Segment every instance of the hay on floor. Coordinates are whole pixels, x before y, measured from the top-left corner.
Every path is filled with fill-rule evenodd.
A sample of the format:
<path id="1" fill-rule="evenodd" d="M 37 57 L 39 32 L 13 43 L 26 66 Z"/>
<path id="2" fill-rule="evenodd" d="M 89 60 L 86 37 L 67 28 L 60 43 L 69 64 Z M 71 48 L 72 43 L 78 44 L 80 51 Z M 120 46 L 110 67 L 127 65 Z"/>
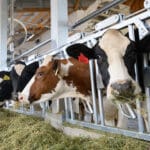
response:
<path id="1" fill-rule="evenodd" d="M 83 137 L 76 138 L 72 138 L 63 134 L 62 132 L 58 131 L 45 122 L 41 119 L 36 117 L 27 116 L 18 114 L 1 109 L 0 110 L 0 149 L 3 150 L 19 150 L 17 149 L 26 150 L 79 150 L 132 150 L 146 150 L 150 149 L 150 143 L 148 142 L 130 138 L 124 137 L 125 136 L 111 135 L 107 134 L 107 135 L 98 139 L 83 138 Z"/>

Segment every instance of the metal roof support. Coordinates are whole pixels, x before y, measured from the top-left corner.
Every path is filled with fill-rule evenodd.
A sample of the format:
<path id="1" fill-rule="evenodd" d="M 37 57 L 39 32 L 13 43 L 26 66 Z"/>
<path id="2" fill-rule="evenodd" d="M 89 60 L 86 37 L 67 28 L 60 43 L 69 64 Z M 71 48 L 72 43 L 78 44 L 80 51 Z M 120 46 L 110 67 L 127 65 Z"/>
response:
<path id="1" fill-rule="evenodd" d="M 51 36 L 52 42 L 51 47 L 52 49 L 58 47 L 59 47 L 65 44 L 67 40 L 68 36 L 68 8 L 67 4 L 68 6 L 68 1 L 66 0 L 51 0 L 51 29 Z"/>
<path id="2" fill-rule="evenodd" d="M 8 13 L 8 1 L 6 0 L 0 0 L 0 70 L 2 70 L 6 69 L 7 65 L 7 29 Z"/>
<path id="3" fill-rule="evenodd" d="M 59 47 L 65 44 L 67 40 L 68 36 L 68 1 L 66 0 L 51 0 L 50 2 L 51 8 L 50 6 L 51 10 L 51 38 L 52 40 L 51 45 L 51 49 L 54 49 Z M 53 101 L 53 106 L 57 109 L 59 106 L 59 100 L 58 100 L 54 102 Z M 61 58 L 62 56 L 62 52 L 60 56 Z"/>

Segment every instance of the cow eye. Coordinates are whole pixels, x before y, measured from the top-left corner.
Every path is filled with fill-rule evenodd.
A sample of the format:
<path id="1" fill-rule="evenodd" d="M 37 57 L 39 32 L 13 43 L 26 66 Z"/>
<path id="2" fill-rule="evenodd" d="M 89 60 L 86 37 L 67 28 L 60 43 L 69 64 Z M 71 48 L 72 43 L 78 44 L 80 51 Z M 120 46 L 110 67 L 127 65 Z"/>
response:
<path id="1" fill-rule="evenodd" d="M 40 71 L 37 75 L 38 77 L 42 77 L 43 75 L 42 71 L 41 73 Z"/>

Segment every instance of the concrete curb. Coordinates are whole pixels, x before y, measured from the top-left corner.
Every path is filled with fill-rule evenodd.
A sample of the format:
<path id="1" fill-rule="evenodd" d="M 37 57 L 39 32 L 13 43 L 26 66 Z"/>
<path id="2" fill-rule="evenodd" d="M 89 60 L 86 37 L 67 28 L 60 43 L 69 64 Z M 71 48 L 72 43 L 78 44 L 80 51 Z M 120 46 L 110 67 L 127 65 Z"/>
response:
<path id="1" fill-rule="evenodd" d="M 62 114 L 58 114 L 46 113 L 45 116 L 45 121 L 49 123 L 55 128 L 61 131 L 65 134 L 72 137 L 79 137 L 94 138 L 99 138 L 105 136 L 99 133 L 97 133 L 90 131 L 86 131 L 88 130 L 81 129 L 77 127 L 70 127 L 66 125 L 64 126 L 63 124 L 64 118 Z"/>

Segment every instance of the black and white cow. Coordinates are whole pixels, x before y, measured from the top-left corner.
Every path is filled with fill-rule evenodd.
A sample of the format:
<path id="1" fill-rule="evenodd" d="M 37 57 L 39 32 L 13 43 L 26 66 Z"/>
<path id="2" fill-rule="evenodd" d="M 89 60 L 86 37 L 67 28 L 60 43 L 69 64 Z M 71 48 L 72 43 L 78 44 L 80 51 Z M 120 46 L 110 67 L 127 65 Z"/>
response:
<path id="1" fill-rule="evenodd" d="M 69 55 L 76 58 L 80 56 L 81 53 L 86 57 L 89 59 L 93 59 L 98 58 L 98 61 L 99 69 L 102 75 L 102 79 L 104 84 L 107 89 L 107 98 L 112 100 L 116 99 L 121 100 L 126 100 L 135 98 L 135 96 L 141 92 L 141 90 L 139 86 L 136 82 L 134 78 L 135 78 L 134 66 L 136 59 L 136 55 L 137 51 L 135 43 L 131 41 L 125 36 L 118 31 L 113 29 L 109 29 L 111 30 L 106 31 L 102 37 L 99 41 L 98 45 L 97 45 L 89 50 L 89 48 L 86 48 L 85 44 L 84 46 L 84 52 L 82 48 L 84 44 L 76 44 L 69 47 L 66 50 L 68 54 Z"/>
<path id="2" fill-rule="evenodd" d="M 143 79 L 143 76 L 147 78 L 146 80 L 148 80 L 148 74 L 149 76 L 148 70 L 145 70 L 146 74 L 145 76 L 143 73 L 144 69 L 143 64 L 143 53 L 149 53 L 150 51 L 150 35 L 148 35 L 141 40 L 139 40 L 136 35 L 136 40 L 135 42 L 134 42 L 130 40 L 125 36 L 118 31 L 113 29 L 109 29 L 111 30 L 106 31 L 96 46 L 90 49 L 86 46 L 82 44 L 75 44 L 67 48 L 67 53 L 72 57 L 79 59 L 81 55 L 87 59 L 98 59 L 98 63 L 99 69 L 101 73 L 104 85 L 105 85 L 107 92 L 107 99 L 112 100 L 116 100 L 120 102 L 118 103 L 134 102 L 132 103 L 136 102 L 134 101 L 137 95 L 141 94 L 141 92 L 144 92 L 144 84 L 143 80 L 146 82 L 148 82 Z M 136 61 L 137 61 L 137 66 L 139 79 L 139 83 L 138 84 L 135 80 L 135 70 L 134 66 Z M 145 105 L 142 109 L 146 109 Z M 145 104 L 145 102 L 141 104 Z M 147 125 L 147 129 L 148 129 L 148 125 Z M 146 112 L 146 110 L 143 111 Z M 135 34 L 137 35 L 138 33 Z M 84 46 L 84 51 L 83 49 Z"/>
<path id="3" fill-rule="evenodd" d="M 21 61 L 18 61 L 13 67 L 11 71 L 9 72 L 4 71 L 0 72 L 1 81 L 0 86 L 0 100 L 1 104 L 4 104 L 5 102 L 5 100 L 9 100 L 11 99 L 16 100 L 17 96 L 17 92 L 21 91 L 26 85 L 30 79 L 31 79 L 34 74 L 36 70 L 39 66 L 39 63 L 37 62 L 32 63 L 28 65 L 25 65 L 25 63 Z"/>
<path id="4" fill-rule="evenodd" d="M 13 99 L 16 99 L 18 85 L 18 81 L 20 77 L 22 72 L 26 66 L 25 62 L 21 61 L 17 61 L 12 68 L 10 72 L 10 75 L 13 89 L 12 96 Z"/>

